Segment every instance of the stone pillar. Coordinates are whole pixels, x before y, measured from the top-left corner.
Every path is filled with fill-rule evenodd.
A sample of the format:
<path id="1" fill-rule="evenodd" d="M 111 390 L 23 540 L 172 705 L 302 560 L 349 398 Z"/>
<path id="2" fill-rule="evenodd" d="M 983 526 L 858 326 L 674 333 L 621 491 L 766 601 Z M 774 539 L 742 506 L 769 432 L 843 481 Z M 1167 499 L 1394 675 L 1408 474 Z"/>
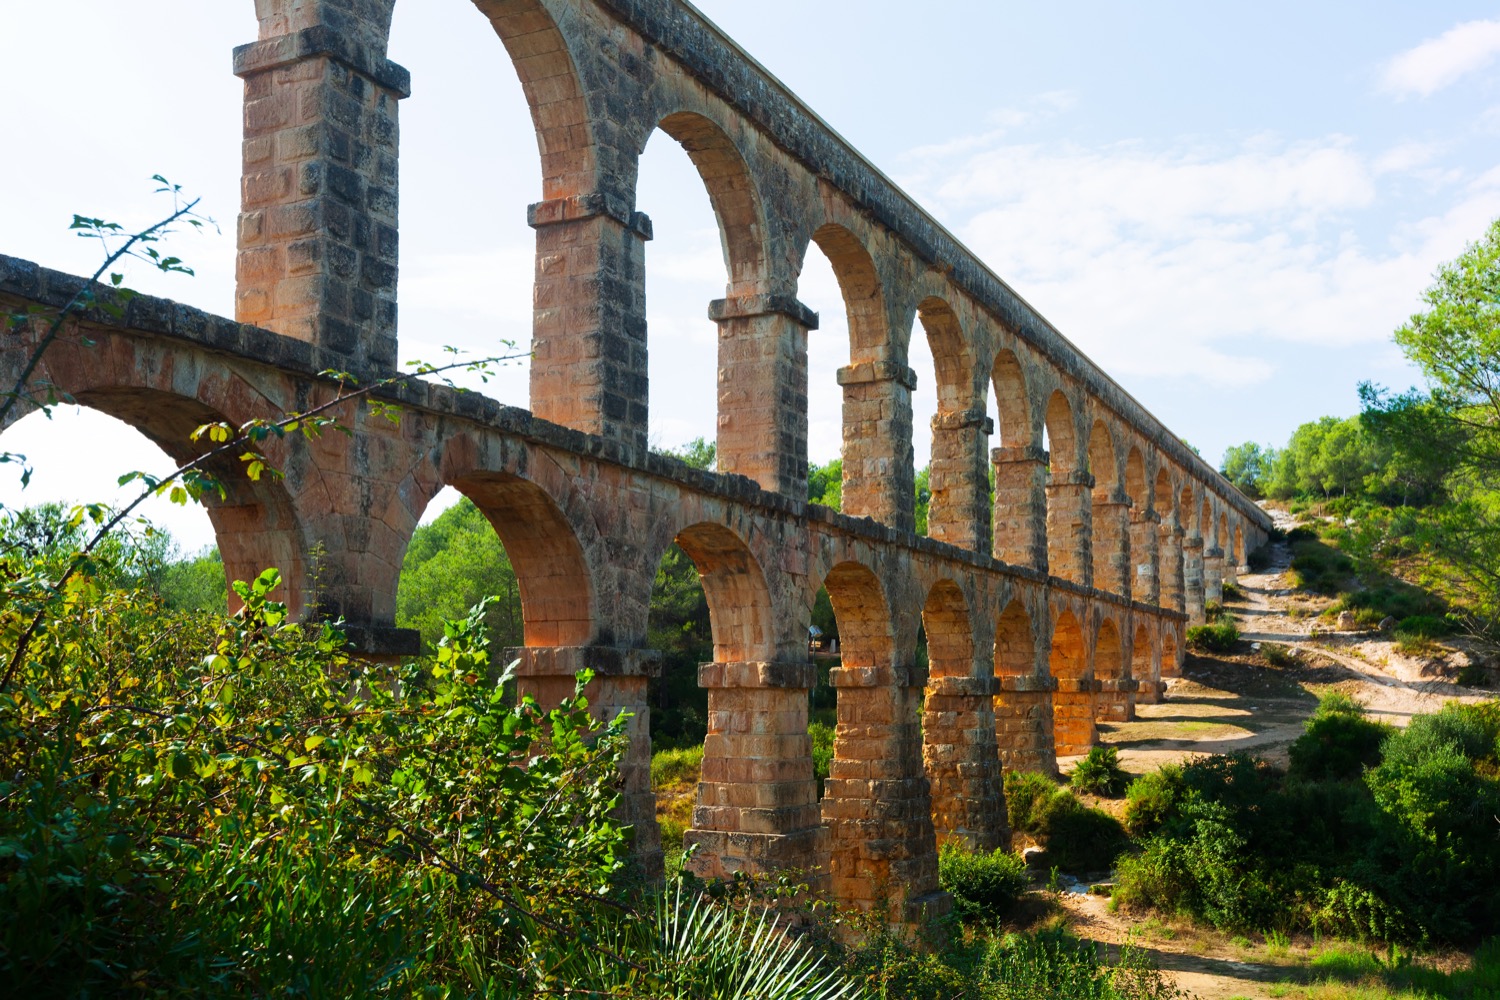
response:
<path id="1" fill-rule="evenodd" d="M 931 497 L 928 520 L 928 537 L 972 551 L 988 554 L 990 547 L 990 504 L 988 471 L 985 465 L 985 453 L 988 437 L 994 430 L 993 424 L 981 408 L 934 415 L 931 425 L 933 431 L 930 470 Z"/>
<path id="2" fill-rule="evenodd" d="M 1051 575 L 1085 586 L 1092 586 L 1091 523 L 1091 491 L 1094 478 L 1086 472 L 1076 471 L 1064 476 L 1053 475 L 1046 487 L 1048 566 Z"/>
<path id="3" fill-rule="evenodd" d="M 814 889 L 827 888 L 827 873 L 817 871 L 826 850 L 826 833 L 821 823 L 808 734 L 808 697 L 815 680 L 815 668 L 809 663 L 751 662 L 715 662 L 701 665 L 698 682 L 709 691 L 708 726 L 701 779 L 691 827 L 685 834 L 685 845 L 698 847 L 687 866 L 700 877 L 725 878 L 738 872 L 761 873 L 787 869 L 805 870 Z"/>
<path id="4" fill-rule="evenodd" d="M 1097 721 L 1119 723 L 1128 722 L 1135 718 L 1135 705 L 1138 688 L 1136 680 L 1132 678 L 1109 678 L 1096 680 L 1098 692 L 1095 703 L 1095 717 Z"/>
<path id="5" fill-rule="evenodd" d="M 1159 664 L 1151 678 L 1136 678 L 1137 690 L 1135 698 L 1136 704 L 1158 704 L 1165 700 L 1165 694 L 1166 684 L 1157 676 L 1164 673 Z M 1157 662 L 1154 657 L 1153 662 Z"/>
<path id="6" fill-rule="evenodd" d="M 1183 530 L 1173 524 L 1163 523 L 1157 532 L 1160 543 L 1160 588 L 1159 607 L 1181 612 L 1185 610 L 1184 601 Z"/>
<path id="7" fill-rule="evenodd" d="M 1030 675 L 997 677 L 997 691 L 994 708 L 998 754 L 1004 771 L 1029 771 L 1055 775 L 1057 771 L 1052 700 L 1058 682 L 1053 678 Z"/>
<path id="8" fill-rule="evenodd" d="M 536 416 L 573 429 L 610 438 L 643 452 L 647 438 L 648 379 L 644 281 L 645 261 L 644 243 L 653 237 L 649 219 L 612 195 L 598 193 L 557 199 L 530 205 L 528 222 L 536 232 L 533 349 L 530 378 L 531 408 Z"/>
<path id="9" fill-rule="evenodd" d="M 1053 678 L 1057 686 L 1053 695 L 1054 729 L 1057 757 L 1084 755 L 1097 740 L 1095 698 L 1100 689 L 1100 683 L 1091 677 L 1073 678 Z"/>
<path id="10" fill-rule="evenodd" d="M 1188 617 L 1190 625 L 1204 624 L 1205 619 L 1204 606 L 1205 602 L 1203 541 L 1201 537 L 1186 538 L 1183 543 L 1184 611 Z"/>
<path id="11" fill-rule="evenodd" d="M 1205 551 L 1203 555 L 1203 575 L 1205 602 L 1222 602 L 1223 596 L 1222 592 L 1225 572 L 1225 558 L 1223 550 L 1216 547 Z"/>
<path id="12" fill-rule="evenodd" d="M 993 524 L 994 536 L 993 553 L 996 558 L 1013 565 L 1024 566 L 1046 572 L 1048 568 L 1047 521 L 1047 457 L 1045 452 L 1034 446 L 996 448 L 991 451 L 991 459 L 995 472 L 995 490 Z"/>
<path id="13" fill-rule="evenodd" d="M 922 715 L 923 755 L 931 796 L 933 821 L 939 846 L 950 840 L 958 840 L 975 850 L 990 851 L 1009 842 L 1000 760 L 997 751 L 997 722 L 994 709 L 994 679 L 956 676 L 930 679 Z"/>
<path id="14" fill-rule="evenodd" d="M 396 372 L 398 364 L 396 342 L 398 101 L 409 94 L 409 73 L 357 38 L 329 26 L 316 26 L 238 47 L 234 55 L 234 72 L 245 81 L 242 202 L 237 235 L 236 318 L 314 344 L 323 351 L 314 363 L 370 375 Z"/>
<path id="15" fill-rule="evenodd" d="M 1092 504 L 1092 523 L 1091 532 L 1093 584 L 1097 589 L 1127 597 L 1131 596 L 1131 559 L 1129 521 L 1131 504 L 1124 494 L 1117 491 L 1109 494 L 1095 494 Z"/>
<path id="16" fill-rule="evenodd" d="M 809 331 L 817 329 L 818 315 L 791 296 L 753 295 L 712 301 L 708 312 L 719 328 L 718 367 L 717 466 L 720 473 L 745 475 L 763 488 L 804 502 L 807 495 L 807 340 Z"/>
<path id="17" fill-rule="evenodd" d="M 922 762 L 922 735 L 919 724 L 922 679 L 915 670 L 872 667 L 838 667 L 830 670 L 830 681 L 838 692 L 838 719 L 833 760 L 821 807 L 829 838 L 831 890 L 838 902 L 870 911 L 881 901 L 889 901 L 891 921 L 910 923 L 950 911 L 952 898 L 939 891 L 930 798 Z"/>
<path id="18" fill-rule="evenodd" d="M 520 660 L 517 669 L 518 694 L 531 696 L 547 711 L 575 692 L 577 674 L 586 667 L 596 675 L 585 691 L 591 716 L 609 721 L 625 711 L 631 714 L 626 726 L 630 745 L 620 765 L 621 802 L 615 815 L 633 827 L 632 854 L 649 878 L 659 878 L 663 870 L 663 853 L 650 775 L 651 753 L 648 690 L 650 678 L 661 675 L 660 655 L 658 651 L 599 646 L 527 647 L 506 650 L 507 657 Z"/>
<path id="19" fill-rule="evenodd" d="M 842 512 L 854 516 L 867 516 L 906 533 L 914 530 L 914 463 L 912 447 L 912 416 L 911 395 L 917 384 L 915 372 L 906 365 L 891 360 L 853 364 L 838 370 L 837 379 L 843 390 Z"/>
<path id="20" fill-rule="evenodd" d="M 1148 605 L 1159 605 L 1162 600 L 1160 583 L 1159 514 L 1150 509 L 1136 511 L 1130 522 L 1130 555 L 1134 570 L 1131 592 L 1132 598 Z"/>

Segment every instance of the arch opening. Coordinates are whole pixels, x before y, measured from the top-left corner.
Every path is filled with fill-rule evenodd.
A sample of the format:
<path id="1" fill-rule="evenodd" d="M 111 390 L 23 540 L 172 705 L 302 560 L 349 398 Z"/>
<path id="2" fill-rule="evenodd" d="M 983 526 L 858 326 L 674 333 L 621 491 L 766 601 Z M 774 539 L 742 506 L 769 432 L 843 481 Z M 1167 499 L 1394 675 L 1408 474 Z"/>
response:
<path id="1" fill-rule="evenodd" d="M 1147 492 L 1145 466 L 1143 457 L 1140 449 L 1132 445 L 1127 456 L 1124 488 L 1128 497 L 1136 508 L 1143 512 L 1150 505 L 1152 499 Z"/>
<path id="2" fill-rule="evenodd" d="M 1155 486 L 1154 506 L 1161 519 L 1161 523 L 1165 526 L 1171 526 L 1176 524 L 1178 520 L 1175 506 L 1173 502 L 1173 493 L 1170 475 L 1165 467 L 1158 471 Z"/>
<path id="3" fill-rule="evenodd" d="M 24 486 L 19 465 L 8 465 L 0 489 L 0 501 L 13 541 L 72 538 L 65 527 L 70 509 L 81 504 L 102 503 L 121 510 L 145 492 L 140 482 L 120 486 L 118 476 L 136 470 L 158 475 L 196 456 L 187 436 L 197 424 L 165 422 L 151 432 L 130 422 L 130 407 L 111 406 L 107 397 L 94 396 L 91 406 L 82 399 L 79 406 L 56 405 L 49 417 L 37 410 L 11 419 L 3 430 L 3 450 L 24 456 L 32 475 Z M 208 610 L 224 614 L 232 594 L 227 585 L 230 572 L 238 579 L 252 579 L 262 569 L 276 565 L 286 579 L 294 579 L 299 563 L 275 552 L 225 567 L 220 532 L 235 530 L 238 510 L 260 506 L 260 494 L 273 504 L 273 514 L 250 516 L 263 521 L 297 520 L 276 483 L 253 484 L 231 465 L 216 471 L 232 490 L 227 501 L 207 495 L 202 504 L 173 505 L 165 497 L 148 497 L 136 512 L 152 526 L 149 530 L 126 522 L 117 531 L 117 537 L 128 535 L 133 565 L 121 569 L 133 584 L 158 593 L 169 607 L 180 610 Z M 142 409 L 153 411 L 166 394 L 154 395 Z M 92 533 L 92 522 L 85 521 L 80 543 Z M 217 416 L 196 409 L 187 419 Z M 163 446 L 183 431 L 171 450 Z"/>
<path id="4" fill-rule="evenodd" d="M 1056 754 L 1059 758 L 1084 754 L 1095 741 L 1094 684 L 1088 670 L 1088 658 L 1084 634 L 1079 621 L 1070 610 L 1064 610 L 1056 617 L 1049 659 L 1051 674 L 1057 686 L 1053 701 L 1053 723 Z"/>
<path id="5" fill-rule="evenodd" d="M 514 570 L 521 608 L 523 643 L 529 647 L 564 647 L 588 645 L 595 637 L 594 588 L 582 547 L 566 517 L 549 495 L 539 485 L 508 472 L 476 472 L 450 479 L 447 483 L 470 500 L 497 534 Z"/>
<path id="6" fill-rule="evenodd" d="M 1076 434 L 1072 407 L 1062 390 L 1055 390 L 1049 398 L 1045 416 L 1045 430 L 1047 438 L 1050 472 L 1054 479 L 1075 469 L 1077 464 Z"/>
<path id="7" fill-rule="evenodd" d="M 992 369 L 991 380 L 998 417 L 997 429 L 1002 445 L 1010 448 L 1023 447 L 1032 444 L 1033 438 L 1029 397 L 1023 369 L 1015 352 L 1009 349 L 1002 349 L 997 353 Z"/>
<path id="8" fill-rule="evenodd" d="M 721 747 L 714 747 L 719 763 L 704 765 L 709 753 L 710 709 L 713 696 L 699 683 L 699 665 L 707 661 L 724 662 L 764 654 L 769 598 L 756 562 L 737 535 L 720 525 L 703 523 L 685 528 L 664 551 L 657 567 L 647 625 L 647 645 L 661 654 L 660 674 L 648 683 L 652 753 L 666 751 L 665 782 L 652 787 L 666 870 L 674 871 L 681 867 L 686 834 L 691 825 L 703 774 L 733 774 Z M 704 750 L 695 767 L 692 751 L 698 747 Z"/>

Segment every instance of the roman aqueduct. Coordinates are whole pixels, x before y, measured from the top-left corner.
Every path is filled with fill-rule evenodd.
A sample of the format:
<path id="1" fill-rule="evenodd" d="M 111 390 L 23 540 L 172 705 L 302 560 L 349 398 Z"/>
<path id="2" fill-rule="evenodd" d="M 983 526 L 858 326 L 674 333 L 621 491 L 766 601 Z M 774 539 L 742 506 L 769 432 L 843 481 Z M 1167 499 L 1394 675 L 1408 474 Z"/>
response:
<path id="1" fill-rule="evenodd" d="M 392 625 L 402 554 L 428 502 L 447 485 L 470 497 L 492 522 L 517 570 L 524 608 L 523 684 L 543 702 L 571 691 L 576 670 L 593 668 L 595 705 L 634 712 L 623 807 L 648 870 L 662 860 L 650 783 L 647 690 L 658 663 L 645 642 L 651 586 L 664 549 L 675 541 L 697 565 L 713 615 L 714 660 L 698 671 L 709 696 L 710 731 L 689 841 L 702 874 L 795 867 L 813 871 L 842 902 L 937 905 L 936 846 L 953 837 L 987 848 L 1007 839 L 1001 771 L 1050 768 L 1094 741 L 1096 720 L 1127 720 L 1180 664 L 1184 631 L 1265 539 L 1270 521 L 717 28 L 681 0 L 475 0 L 519 74 L 540 146 L 541 199 L 529 209 L 536 240 L 530 411 L 423 382 L 390 389 L 405 411 L 398 424 L 353 403 L 344 418 L 355 434 L 272 445 L 282 480 L 223 469 L 230 495 L 208 509 L 231 578 L 278 566 L 297 614 L 345 619 L 353 642 L 372 655 L 412 652 L 416 636 Z M 233 56 L 246 90 L 236 319 L 143 297 L 120 318 L 89 314 L 46 352 L 36 377 L 142 431 L 179 461 L 196 457 L 193 427 L 301 411 L 335 393 L 326 368 L 373 378 L 396 370 L 398 105 L 410 81 L 385 55 L 394 0 L 255 0 L 261 36 Z M 648 451 L 644 249 L 652 225 L 634 206 L 638 157 L 657 128 L 682 144 L 703 178 L 721 230 L 727 287 L 707 308 L 718 327 L 717 474 Z M 833 263 L 848 313 L 849 359 L 837 376 L 843 400 L 843 513 L 806 503 L 808 391 L 806 343 L 819 318 L 796 298 L 802 261 L 814 242 Z M 835 760 L 820 801 L 809 753 L 807 628 L 816 593 L 826 585 L 840 623 Z M 936 382 L 928 536 L 913 533 L 912 392 L 918 377 Z M 0 256 L 0 296 L 8 306 L 65 304 L 83 280 Z M 0 373 L 13 382 L 36 343 L 28 334 L 2 345 Z M 919 328 L 932 348 L 934 372 L 908 367 L 908 341 Z M 984 415 L 991 387 L 998 401 L 998 427 Z M 925 630 L 929 663 L 918 666 L 919 628 Z"/>

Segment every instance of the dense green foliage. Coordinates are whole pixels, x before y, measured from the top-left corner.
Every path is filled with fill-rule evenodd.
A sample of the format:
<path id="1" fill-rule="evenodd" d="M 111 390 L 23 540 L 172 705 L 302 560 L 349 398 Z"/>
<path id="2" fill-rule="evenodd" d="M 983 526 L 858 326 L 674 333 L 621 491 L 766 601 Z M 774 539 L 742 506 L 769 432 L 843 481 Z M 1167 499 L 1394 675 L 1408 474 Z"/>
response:
<path id="1" fill-rule="evenodd" d="M 1392 731 L 1391 726 L 1368 719 L 1363 706 L 1341 693 L 1331 692 L 1323 696 L 1317 710 L 1305 725 L 1305 731 L 1289 748 L 1289 773 L 1292 777 L 1310 780 L 1351 780 L 1359 777 L 1365 769 L 1380 762 L 1382 745 Z"/>
<path id="2" fill-rule="evenodd" d="M 1426 307 L 1395 332 L 1395 341 L 1424 377 L 1426 389 L 1393 393 L 1368 383 L 1361 385 L 1362 413 L 1348 418 L 1326 417 L 1299 427 L 1281 450 L 1248 443 L 1227 450 L 1221 468 L 1244 492 L 1286 500 L 1338 498 L 1327 509 L 1348 519 L 1343 544 L 1363 572 L 1400 565 L 1424 585 L 1460 606 L 1487 630 L 1500 621 L 1500 223 L 1499 219 L 1456 260 L 1441 267 L 1424 296 Z M 1330 592 L 1331 580 L 1312 572 L 1314 588 Z"/>
<path id="3" fill-rule="evenodd" d="M 397 594 L 396 625 L 421 631 L 425 648 L 432 648 L 444 635 L 444 621 L 464 616 L 467 610 L 487 598 L 493 598 L 486 613 L 486 624 L 493 642 L 504 648 L 524 645 L 519 587 L 516 575 L 493 527 L 467 497 L 442 512 L 434 521 L 417 529 L 407 547 Z"/>
<path id="4" fill-rule="evenodd" d="M 1232 619 L 1227 618 L 1219 621 L 1189 627 L 1186 632 L 1186 642 L 1189 647 L 1196 650 L 1215 653 L 1232 653 L 1239 642 L 1239 629 Z"/>
<path id="5" fill-rule="evenodd" d="M 953 896 L 955 911 L 960 917 L 967 919 L 992 920 L 1006 915 L 1028 887 L 1028 875 L 1023 859 L 1001 847 L 989 853 L 971 851 L 953 840 L 944 845 L 939 854 L 939 886 Z"/>
<path id="6" fill-rule="evenodd" d="M 1500 803 L 1500 703 L 1446 706 L 1438 715 L 1416 717 L 1407 729 L 1385 733 L 1375 764 L 1366 768 L 1370 725 L 1348 701 L 1331 700 L 1310 720 L 1291 775 L 1242 754 L 1191 760 L 1161 793 L 1149 819 L 1144 814 L 1131 825 L 1158 830 L 1144 841 L 1142 853 L 1120 861 L 1118 899 L 1183 913 L 1230 930 L 1306 930 L 1391 941 L 1468 942 L 1500 932 L 1500 900 L 1492 890 L 1500 864 L 1500 840 L 1495 829 Z M 1288 831 L 1296 831 L 1295 849 L 1289 849 Z"/>
<path id="7" fill-rule="evenodd" d="M 1070 786 L 1081 792 L 1112 798 L 1117 797 L 1124 792 L 1129 781 L 1128 775 L 1120 768 L 1118 760 L 1118 749 L 1112 746 L 1092 746 L 1083 759 L 1079 761 L 1070 777 Z"/>
<path id="8" fill-rule="evenodd" d="M 414 969 L 468 992 L 498 996 L 555 978 L 570 962 L 568 943 L 551 929 L 592 920 L 624 863 L 625 832 L 607 817 L 617 798 L 607 779 L 622 745 L 612 729 L 585 743 L 592 728 L 581 701 L 548 713 L 503 698 L 478 617 L 455 623 L 434 661 L 381 671 L 348 661 L 335 631 L 295 627 L 267 596 L 277 581 L 270 571 L 252 585 L 238 585 L 247 609 L 235 618 L 174 617 L 146 592 L 109 590 L 80 581 L 39 635 L 22 673 L 0 698 L 0 747 L 6 779 L 0 786 L 0 961 L 5 979 L 30 996 L 108 990 L 126 981 L 154 991 L 235 994 L 262 982 L 319 993 L 338 986 L 351 996 L 406 992 Z M 548 754 L 531 754 L 545 732 Z M 7 607 L 3 628 L 20 619 Z"/>
<path id="9" fill-rule="evenodd" d="M 1154 966 L 1147 951 L 1127 944 L 1121 947 L 1118 965 L 1106 965 L 1096 945 L 1057 931 L 1032 934 L 985 934 L 954 943 L 940 952 L 915 950 L 882 934 L 869 934 L 848 960 L 848 967 L 858 971 L 871 996 L 901 1000 L 1162 1000 L 1186 1000 L 1187 995 L 1176 989 Z"/>
<path id="10" fill-rule="evenodd" d="M 1130 836 L 1138 838 L 1153 832 L 1161 826 L 1171 814 L 1183 786 L 1181 766 L 1167 764 L 1156 771 L 1145 774 L 1132 781 L 1126 791 L 1126 812 L 1124 826 Z"/>
<path id="11" fill-rule="evenodd" d="M 1116 819 L 1103 811 L 1087 807 L 1070 791 L 1060 788 L 1046 776 L 1028 772 L 1011 772 L 1005 776 L 1004 783 L 1008 817 L 1012 828 L 1035 836 L 1046 848 L 1050 863 L 1070 872 L 1089 872 L 1108 871 L 1129 842 L 1124 830 Z"/>

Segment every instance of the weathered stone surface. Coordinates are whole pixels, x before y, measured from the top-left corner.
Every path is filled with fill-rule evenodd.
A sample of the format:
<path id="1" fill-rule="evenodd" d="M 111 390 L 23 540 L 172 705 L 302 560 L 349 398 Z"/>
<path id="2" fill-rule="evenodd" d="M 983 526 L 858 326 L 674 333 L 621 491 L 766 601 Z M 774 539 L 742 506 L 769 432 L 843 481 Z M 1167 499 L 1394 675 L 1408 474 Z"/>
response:
<path id="1" fill-rule="evenodd" d="M 1006 768 L 1056 772 L 1056 756 L 1086 751 L 1098 720 L 1127 718 L 1178 671 L 1184 630 L 1265 538 L 1270 521 L 1110 380 L 999 279 L 698 13 L 675 0 L 475 0 L 516 67 L 537 128 L 543 197 L 527 213 L 536 235 L 530 408 L 411 380 L 380 386 L 373 396 L 403 408 L 398 424 L 351 400 L 332 411 L 352 434 L 271 442 L 266 455 L 284 475 L 250 482 L 233 461 L 216 464 L 228 492 L 207 505 L 230 576 L 244 579 L 273 564 L 284 573 L 283 597 L 301 618 L 341 618 L 366 656 L 409 654 L 412 636 L 393 627 L 396 586 L 406 546 L 428 502 L 447 485 L 470 497 L 494 525 L 518 575 L 525 624 L 517 683 L 544 704 L 570 695 L 585 668 L 594 712 L 631 714 L 621 808 L 646 871 L 660 871 L 662 851 L 650 783 L 649 690 L 659 659 L 645 647 L 651 586 L 665 548 L 675 541 L 697 565 L 712 612 L 715 657 L 698 674 L 710 697 L 704 767 L 688 841 L 701 875 L 797 868 L 841 901 L 910 922 L 947 911 L 936 881 L 937 842 L 957 838 L 984 849 L 1009 842 L 1000 777 Z M 396 357 L 398 103 L 411 81 L 385 54 L 394 0 L 256 0 L 261 36 L 234 56 L 246 92 L 236 322 L 148 296 L 131 300 L 121 319 L 97 309 L 70 321 L 33 376 L 140 429 L 182 462 L 202 454 L 188 435 L 204 422 L 278 418 L 337 398 L 329 368 L 369 381 L 392 372 Z M 684 146 L 703 179 L 722 230 L 726 293 L 707 307 L 719 329 L 717 474 L 648 451 L 644 250 L 652 225 L 635 207 L 636 158 L 657 127 Z M 820 801 L 808 741 L 807 622 L 820 586 L 832 596 L 842 638 L 834 761 Z M 807 339 L 819 319 L 796 298 L 803 259 L 813 241 L 832 262 L 848 310 L 849 360 L 833 386 L 807 385 Z M 806 502 L 808 393 L 843 393 L 843 514 Z M 912 391 L 930 376 L 937 390 L 928 535 L 913 535 Z M 0 256 L 0 305 L 61 308 L 85 286 L 82 279 Z M 42 331 L 36 323 L 0 344 L 0 377 L 18 378 Z M 917 324 L 932 350 L 933 371 L 912 371 L 906 334 Z M 985 415 L 992 387 L 1000 426 Z"/>

